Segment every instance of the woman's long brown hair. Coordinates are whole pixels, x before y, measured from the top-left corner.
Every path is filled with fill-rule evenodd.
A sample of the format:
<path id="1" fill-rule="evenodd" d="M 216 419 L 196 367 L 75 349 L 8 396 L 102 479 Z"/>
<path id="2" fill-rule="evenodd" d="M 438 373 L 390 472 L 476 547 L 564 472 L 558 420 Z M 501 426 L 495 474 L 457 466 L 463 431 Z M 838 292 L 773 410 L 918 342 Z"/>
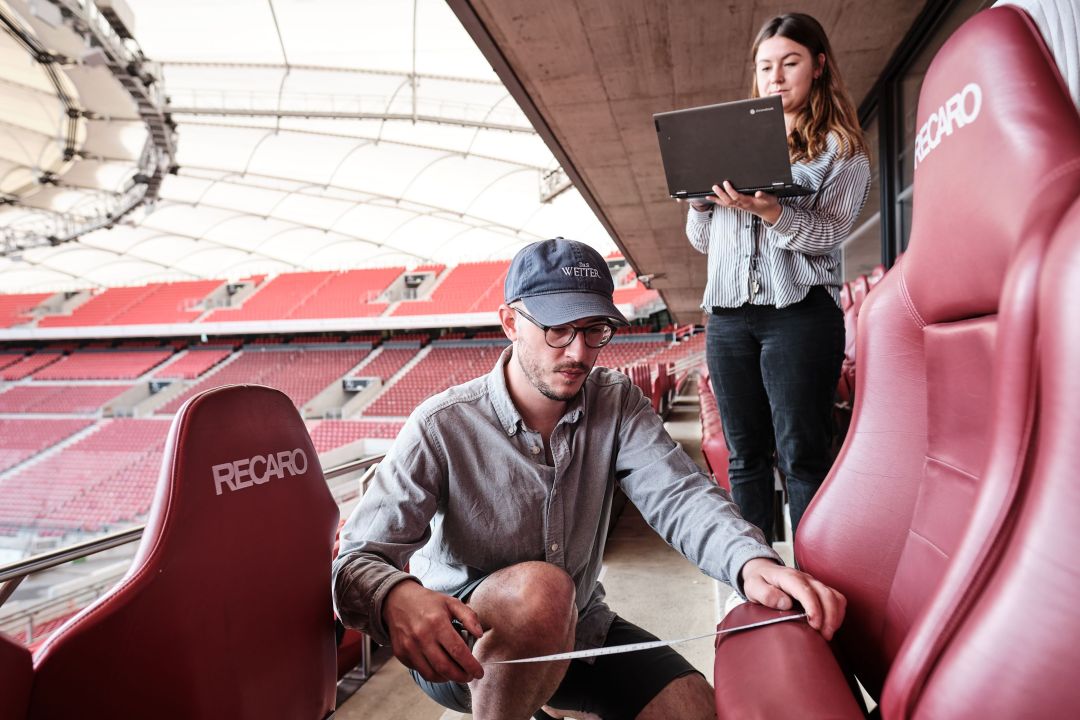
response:
<path id="1" fill-rule="evenodd" d="M 765 40 L 779 35 L 802 45 L 810 52 L 810 60 L 816 67 L 820 53 L 825 55 L 825 62 L 819 77 L 812 80 L 808 100 L 800 112 L 788 137 L 789 154 L 792 162 L 814 159 L 825 150 L 828 134 L 835 132 L 840 139 L 842 156 L 850 156 L 859 153 L 867 153 L 867 148 L 854 105 L 846 89 L 824 30 L 817 20 L 803 13 L 790 13 L 773 18 L 762 27 L 753 45 L 751 59 L 756 58 L 760 44 Z M 755 68 L 752 80 L 751 97 L 759 97 Z"/>

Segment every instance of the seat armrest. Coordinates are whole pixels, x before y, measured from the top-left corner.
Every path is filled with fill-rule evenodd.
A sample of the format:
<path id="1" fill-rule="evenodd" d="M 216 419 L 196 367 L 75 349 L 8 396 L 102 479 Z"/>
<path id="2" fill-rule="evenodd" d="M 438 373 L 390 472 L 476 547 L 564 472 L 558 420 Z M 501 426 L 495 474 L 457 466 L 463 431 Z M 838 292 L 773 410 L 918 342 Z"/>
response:
<path id="1" fill-rule="evenodd" d="M 795 620 L 718 636 L 714 666 L 714 682 L 717 717 L 745 720 L 796 717 L 807 720 L 818 718 L 863 718 L 864 714 L 827 642 L 803 620 Z M 788 614 L 751 603 L 745 603 L 734 608 L 718 626 L 720 630 L 776 618 Z"/>

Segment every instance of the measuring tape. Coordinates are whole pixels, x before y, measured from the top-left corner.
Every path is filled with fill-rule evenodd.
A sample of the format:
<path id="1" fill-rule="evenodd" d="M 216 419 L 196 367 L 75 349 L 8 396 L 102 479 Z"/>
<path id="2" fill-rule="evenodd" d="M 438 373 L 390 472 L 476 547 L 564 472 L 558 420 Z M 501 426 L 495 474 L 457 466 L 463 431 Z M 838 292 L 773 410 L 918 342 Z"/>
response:
<path id="1" fill-rule="evenodd" d="M 806 617 L 806 613 L 799 613 L 735 627 L 695 636 L 671 640 L 661 640 L 613 646 L 512 660 L 487 661 L 481 664 L 488 665 L 559 661 L 602 656 L 638 651 L 683 643 L 715 636 L 722 634 L 732 633 Z"/>

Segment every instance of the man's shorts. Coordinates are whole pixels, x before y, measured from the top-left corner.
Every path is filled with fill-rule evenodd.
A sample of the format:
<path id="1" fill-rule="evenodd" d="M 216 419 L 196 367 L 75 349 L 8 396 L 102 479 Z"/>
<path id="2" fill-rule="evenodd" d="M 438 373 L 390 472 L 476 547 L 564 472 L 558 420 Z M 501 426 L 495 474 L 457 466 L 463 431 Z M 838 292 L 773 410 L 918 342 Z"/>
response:
<path id="1" fill-rule="evenodd" d="M 632 719 L 673 680 L 698 671 L 670 646 L 652 649 L 597 657 L 592 665 L 581 660 L 572 660 L 562 682 L 546 705 L 560 709 L 591 712 L 607 720 Z M 424 679 L 413 669 L 410 674 L 421 689 L 435 701 L 456 712 L 471 713 L 471 694 L 467 685 L 453 682 L 433 683 Z M 658 638 L 616 615 L 605 640 L 604 647 L 654 641 Z M 472 582 L 451 595 L 466 601 L 483 579 Z"/>

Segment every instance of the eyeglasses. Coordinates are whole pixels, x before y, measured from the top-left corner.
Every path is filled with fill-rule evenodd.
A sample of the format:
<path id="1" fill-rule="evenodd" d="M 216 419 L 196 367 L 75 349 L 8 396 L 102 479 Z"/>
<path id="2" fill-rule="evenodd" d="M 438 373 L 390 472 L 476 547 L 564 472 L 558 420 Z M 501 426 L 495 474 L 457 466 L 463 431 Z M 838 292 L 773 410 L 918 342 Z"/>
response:
<path id="1" fill-rule="evenodd" d="M 548 326 L 544 325 L 527 313 L 519 308 L 512 308 L 545 332 L 545 342 L 552 348 L 563 348 L 569 346 L 577 336 L 578 332 L 582 333 L 587 346 L 595 349 L 604 347 L 614 336 L 616 328 L 608 323 L 599 323 L 580 328 L 570 325 Z"/>

